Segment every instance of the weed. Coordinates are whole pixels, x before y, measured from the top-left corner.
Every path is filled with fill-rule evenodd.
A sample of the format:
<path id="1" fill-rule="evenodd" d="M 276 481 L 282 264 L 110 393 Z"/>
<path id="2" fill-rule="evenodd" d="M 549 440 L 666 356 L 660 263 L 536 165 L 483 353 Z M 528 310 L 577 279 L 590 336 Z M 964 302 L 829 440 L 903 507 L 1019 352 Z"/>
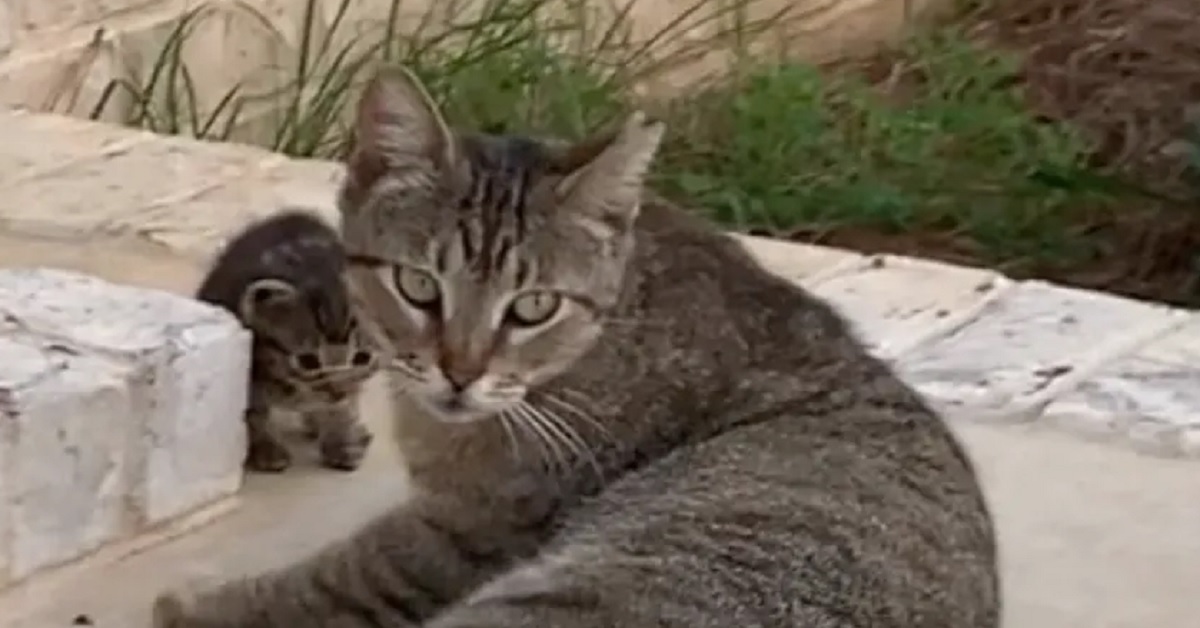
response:
<path id="1" fill-rule="evenodd" d="M 1072 231 L 1075 207 L 1107 203 L 1110 196 L 1086 165 L 1088 145 L 1071 127 L 1034 120 L 1015 88 L 1016 61 L 1000 53 L 977 50 L 951 31 L 914 39 L 903 57 L 922 84 L 900 103 L 853 73 L 835 75 L 797 63 L 774 63 L 746 68 L 734 81 L 712 85 L 701 97 L 679 102 L 670 115 L 677 128 L 663 156 L 660 184 L 667 190 L 693 199 L 721 222 L 742 228 L 757 227 L 788 231 L 799 227 L 867 227 L 885 232 L 946 232 L 967 236 L 997 258 L 1088 254 Z"/>
<path id="2" fill-rule="evenodd" d="M 636 0 L 598 12 L 593 0 L 477 0 L 446 0 L 422 14 L 417 25 L 401 25 L 401 0 L 395 0 L 374 36 L 341 37 L 352 0 L 342 0 L 328 25 L 317 24 L 317 0 L 306 0 L 298 47 L 276 90 L 253 96 L 233 85 L 212 111 L 199 111 L 190 72 L 181 60 L 186 40 L 209 10 L 205 4 L 184 15 L 143 83 L 115 82 L 110 91 L 123 90 L 135 98 L 129 124 L 163 132 L 226 140 L 254 104 L 269 99 L 281 112 L 267 145 L 296 157 L 338 157 L 346 144 L 349 105 L 358 86 L 380 62 L 402 62 L 423 78 L 457 124 L 492 131 L 577 136 L 636 104 L 668 117 L 672 129 L 660 161 L 656 184 L 665 192 L 703 209 L 730 227 L 774 229 L 859 227 L 898 233 L 936 231 L 970 239 L 993 260 L 1085 258 L 1094 253 L 1080 231 L 1080 213 L 1106 208 L 1128 191 L 1087 167 L 1088 144 L 1070 127 L 1034 119 L 1017 90 L 1017 58 L 977 48 L 951 27 L 913 37 L 899 58 L 918 87 L 900 101 L 854 73 L 835 73 L 791 61 L 756 62 L 747 52 L 754 35 L 782 15 L 754 22 L 746 19 L 748 0 L 698 0 L 657 32 L 635 39 L 630 11 Z M 726 47 L 731 61 L 723 74 L 681 97 L 651 102 L 636 97 L 636 85 L 713 47 Z M 711 36 L 685 45 L 686 36 L 703 26 Z M 110 93 L 94 112 L 101 115 Z"/>
<path id="3" fill-rule="evenodd" d="M 185 45 L 199 23 L 215 14 L 212 5 L 202 3 L 184 15 L 168 38 L 153 67 L 139 84 L 122 78 L 111 83 L 91 114 L 101 117 L 118 91 L 131 95 L 136 105 L 125 121 L 129 125 L 169 134 L 186 134 L 205 139 L 228 139 L 254 103 L 270 103 L 281 112 L 267 146 L 295 157 L 336 157 L 346 145 L 346 111 L 357 88 L 380 62 L 403 63 L 417 72 L 460 124 L 492 130 L 517 130 L 574 136 L 614 116 L 629 105 L 629 87 L 661 70 L 736 37 L 736 42 L 782 15 L 752 22 L 744 19 L 744 6 L 757 0 L 697 0 L 654 33 L 635 38 L 630 12 L 637 0 L 625 0 L 600 12 L 591 0 L 448 0 L 430 4 L 416 25 L 401 25 L 402 0 L 392 0 L 383 23 L 372 37 L 343 37 L 352 0 L 341 0 L 327 26 L 318 24 L 320 0 L 305 0 L 293 67 L 279 69 L 281 88 L 251 96 L 240 84 L 233 86 L 213 111 L 200 112 L 192 76 L 183 60 Z M 701 28 L 711 35 L 683 46 L 681 33 L 694 33 Z M 270 23 L 246 4 L 237 5 L 262 24 Z M 275 31 L 276 44 L 287 39 Z"/>

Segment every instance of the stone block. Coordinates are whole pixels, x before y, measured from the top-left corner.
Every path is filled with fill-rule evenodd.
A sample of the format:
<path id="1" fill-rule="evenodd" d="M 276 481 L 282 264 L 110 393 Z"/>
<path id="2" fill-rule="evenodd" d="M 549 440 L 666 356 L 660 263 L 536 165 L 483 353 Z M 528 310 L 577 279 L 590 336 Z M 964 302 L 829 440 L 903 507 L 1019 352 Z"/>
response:
<path id="1" fill-rule="evenodd" d="M 1060 287 L 1041 282 L 1021 282 L 990 303 L 971 322 L 900 357 L 897 367 L 904 378 L 937 402 L 985 410 L 980 416 L 1015 413 L 1022 416 L 1079 382 L 1102 365 L 1126 353 L 1180 322 L 1182 313 L 1167 307 L 1129 300 L 1110 295 Z"/>
<path id="2" fill-rule="evenodd" d="M 122 233 L 136 230 L 144 221 L 144 214 L 157 203 L 177 202 L 240 176 L 271 156 L 266 151 L 237 146 L 190 141 L 179 138 L 156 137 L 132 146 L 119 146 L 91 159 L 75 162 L 47 176 L 26 178 L 8 187 L 0 198 L 0 216 L 17 225 L 44 222 L 51 216 L 62 227 L 80 233 Z"/>
<path id="3" fill-rule="evenodd" d="M 50 172 L 80 160 L 97 157 L 105 152 L 141 142 L 154 136 L 104 124 L 86 122 L 64 117 L 4 110 L 0 110 L 0 137 L 5 138 L 0 144 L 0 187 L 39 173 Z"/>
<path id="4" fill-rule="evenodd" d="M 338 224 L 339 219 L 335 207 L 336 193 L 344 171 L 339 163 L 313 160 L 280 160 L 250 173 L 246 176 L 182 202 L 158 206 L 144 216 L 136 230 L 175 251 L 194 257 L 207 258 L 220 248 L 229 237 L 249 223 L 276 211 L 286 205 L 300 206 L 314 209 L 333 224 Z"/>
<path id="5" fill-rule="evenodd" d="M 141 409 L 128 382 L 128 367 L 97 356 L 76 353 L 70 346 L 25 337 L 0 339 L 0 351 L 5 356 L 0 371 L 0 414 L 7 423 L 3 457 L 5 486 L 0 512 L 6 516 L 8 578 L 18 580 L 41 568 L 71 560 L 125 534 L 134 524 L 127 503 L 134 453 L 128 445 L 135 433 L 130 423 Z"/>
<path id="6" fill-rule="evenodd" d="M 164 0 L 8 0 L 13 3 L 12 10 L 16 23 L 21 33 L 21 39 L 34 39 L 67 31 L 77 28 L 97 24 L 104 20 L 126 14 L 158 4 L 162 4 Z"/>
<path id="7" fill-rule="evenodd" d="M 21 579 L 44 567 L 74 559 L 105 544 L 125 538 L 235 493 L 240 488 L 249 350 L 249 334 L 226 312 L 178 295 L 113 284 L 78 273 L 40 269 L 0 269 L 0 350 L 6 358 L 0 365 L 0 415 L 6 419 L 0 442 L 0 541 L 0 566 L 7 562 L 8 579 Z"/>

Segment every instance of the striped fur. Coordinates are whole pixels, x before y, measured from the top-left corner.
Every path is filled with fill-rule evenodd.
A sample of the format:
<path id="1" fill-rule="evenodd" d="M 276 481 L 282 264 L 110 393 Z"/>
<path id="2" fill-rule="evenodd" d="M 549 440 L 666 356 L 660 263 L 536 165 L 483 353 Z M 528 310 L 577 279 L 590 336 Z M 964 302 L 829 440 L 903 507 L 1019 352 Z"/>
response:
<path id="1" fill-rule="evenodd" d="M 359 134 L 341 200 L 345 244 L 352 255 L 354 280 L 397 358 L 389 367 L 397 418 L 397 441 L 418 491 L 408 502 L 319 555 L 278 573 L 226 585 L 191 598 L 167 596 L 158 601 L 158 627 L 252 627 L 607 628 L 631 627 L 996 628 L 1000 608 L 994 528 L 970 461 L 939 417 L 883 363 L 869 355 L 831 307 L 763 269 L 734 242 L 702 221 L 651 196 L 643 203 L 642 183 L 663 129 L 635 115 L 619 129 L 572 147 L 534 144 L 522 139 L 461 137 L 449 130 L 417 81 L 400 70 L 383 74 L 367 89 L 359 113 Z M 548 293 L 563 298 L 553 317 L 540 322 L 543 304 Z"/>
<path id="2" fill-rule="evenodd" d="M 253 337 L 249 408 L 246 417 L 249 434 L 246 467 L 259 472 L 281 472 L 291 465 L 292 455 L 280 430 L 279 412 L 300 414 L 311 437 L 317 441 L 323 465 L 337 470 L 353 470 L 361 464 L 373 436 L 359 417 L 358 402 L 364 382 L 377 372 L 382 359 L 360 328 L 344 275 L 346 264 L 338 233 L 308 210 L 286 208 L 247 226 L 229 242 L 203 280 L 196 298 L 229 310 L 250 330 Z"/>

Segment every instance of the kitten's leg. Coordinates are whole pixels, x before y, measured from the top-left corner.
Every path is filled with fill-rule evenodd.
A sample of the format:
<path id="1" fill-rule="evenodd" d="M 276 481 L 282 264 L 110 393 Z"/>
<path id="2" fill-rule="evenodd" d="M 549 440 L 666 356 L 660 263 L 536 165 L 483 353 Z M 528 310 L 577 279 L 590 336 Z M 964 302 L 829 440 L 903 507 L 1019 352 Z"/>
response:
<path id="1" fill-rule="evenodd" d="M 254 471 L 276 473 L 286 470 L 291 465 L 291 456 L 273 421 L 270 404 L 263 396 L 252 391 L 250 403 L 245 418 L 248 431 L 248 448 L 246 460 L 246 467 Z"/>
<path id="2" fill-rule="evenodd" d="M 325 466 L 337 470 L 352 471 L 358 468 L 365 457 L 373 438 L 373 434 L 361 419 L 356 395 L 347 400 L 325 407 L 305 410 L 304 421 L 309 430 L 315 433 L 322 461 Z"/>
<path id="3" fill-rule="evenodd" d="M 417 626 L 509 565 L 515 556 L 530 556 L 542 538 L 547 510 L 518 510 L 514 504 L 498 504 L 483 500 L 470 504 L 419 497 L 375 521 L 348 540 L 290 568 L 248 580 L 233 582 L 188 599 L 169 594 L 159 597 L 155 628 L 298 628 L 337 626 L 341 628 L 407 628 Z"/>

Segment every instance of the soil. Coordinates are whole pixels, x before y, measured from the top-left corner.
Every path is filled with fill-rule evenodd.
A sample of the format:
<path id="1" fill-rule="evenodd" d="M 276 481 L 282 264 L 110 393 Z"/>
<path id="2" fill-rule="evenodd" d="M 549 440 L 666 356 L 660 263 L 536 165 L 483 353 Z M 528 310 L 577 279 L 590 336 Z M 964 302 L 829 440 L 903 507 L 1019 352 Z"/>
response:
<path id="1" fill-rule="evenodd" d="M 1020 84 L 1034 113 L 1044 119 L 1070 122 L 1083 130 L 1093 145 L 1092 162 L 1101 172 L 1118 176 L 1153 195 L 1131 197 L 1097 221 L 1096 212 L 1079 211 L 1090 222 L 1077 226 L 1102 254 L 1081 263 L 1035 264 L 1020 260 L 996 263 L 969 239 L 946 233 L 890 233 L 857 227 L 769 235 L 866 251 L 916 255 L 967 265 L 992 266 L 1016 278 L 1041 278 L 1065 284 L 1191 307 L 1200 307 L 1200 160 L 1194 152 L 1200 139 L 1200 1 L 1183 0 L 989 0 L 973 13 L 955 20 L 980 44 L 1018 52 L 1024 59 Z M 903 78 L 900 55 L 884 53 L 854 64 L 901 102 L 920 82 Z"/>

